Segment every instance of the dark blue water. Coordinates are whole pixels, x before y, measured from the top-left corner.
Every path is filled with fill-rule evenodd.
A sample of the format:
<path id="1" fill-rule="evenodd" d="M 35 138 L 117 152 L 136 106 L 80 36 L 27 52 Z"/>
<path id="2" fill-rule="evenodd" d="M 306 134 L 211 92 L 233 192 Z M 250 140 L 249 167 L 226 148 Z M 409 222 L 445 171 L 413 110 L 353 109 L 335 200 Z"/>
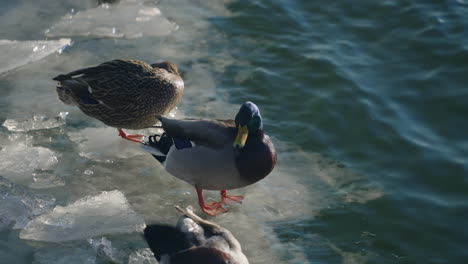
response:
<path id="1" fill-rule="evenodd" d="M 87 195 L 95 195 L 101 191 L 118 189 L 124 193 L 136 212 L 148 221 L 174 222 L 178 215 L 167 207 L 175 201 L 183 205 L 195 203 L 193 190 L 157 168 L 152 159 L 132 155 L 95 157 L 85 154 L 100 152 L 91 146 L 75 144 L 77 135 L 86 137 L 94 133 L 84 129 L 89 126 L 98 130 L 98 142 L 108 141 L 115 133 L 75 110 L 61 104 L 55 96 L 50 76 L 118 57 L 129 57 L 151 61 L 169 59 L 178 63 L 187 88 L 177 115 L 209 118 L 233 116 L 242 102 L 252 100 L 261 108 L 265 130 L 274 140 L 279 153 L 278 166 L 268 179 L 241 192 L 251 199 L 231 213 L 213 219 L 228 227 L 238 236 L 251 263 L 464 263 L 468 258 L 468 159 L 468 122 L 468 2 L 464 1 L 270 1 L 179 1 L 144 2 L 149 6 L 157 6 L 168 19 L 178 25 L 178 29 L 170 34 L 128 39 L 103 37 L 71 36 L 75 44 L 63 51 L 0 76 L 0 120 L 28 118 L 36 114 L 53 116 L 62 111 L 70 111 L 66 125 L 58 131 L 28 132 L 33 146 L 50 148 L 58 156 L 57 175 L 64 178 L 65 185 L 40 191 L 53 194 L 61 206 Z M 92 1 L 80 4 L 65 1 L 47 9 L 44 3 L 15 5 L 10 3 L 0 10 L 2 21 L 11 21 L 0 32 L 2 39 L 37 40 L 69 10 L 82 11 L 97 6 Z M 21 242 L 15 229 L 1 233 L 7 235 L 0 245 L 0 256 L 21 255 L 22 263 L 38 259 L 43 249 Z M 18 134 L 4 129 L 0 133 L 5 137 Z M 46 251 L 54 254 L 57 245 L 49 246 Z M 24 180 L 19 181 L 10 176 L 9 180 L 25 186 Z M 36 24 L 27 19 L 32 14 L 36 14 Z"/>
<path id="2" fill-rule="evenodd" d="M 462 1 L 347 1 L 257 1 L 248 4 L 242 1 L 233 3 L 228 7 L 236 16 L 226 19 L 214 19 L 214 23 L 228 36 L 229 44 L 236 58 L 250 65 L 250 74 L 240 81 L 233 78 L 242 68 L 232 66 L 222 78 L 222 83 L 230 92 L 233 101 L 242 101 L 252 97 L 263 106 L 269 119 L 266 127 L 281 139 L 293 142 L 306 151 L 318 152 L 329 156 L 381 186 L 385 196 L 366 204 L 353 204 L 322 211 L 321 216 L 278 224 L 275 229 L 283 240 L 299 242 L 307 249 L 307 257 L 311 262 L 338 263 L 341 256 L 326 244 L 333 243 L 346 251 L 360 254 L 372 263 L 462 263 L 468 259 L 466 222 L 468 218 L 467 203 L 467 157 L 468 151 L 467 124 L 464 120 L 468 109 L 468 26 L 468 5 Z M 319 235 L 328 243 L 318 243 L 303 233 Z"/>

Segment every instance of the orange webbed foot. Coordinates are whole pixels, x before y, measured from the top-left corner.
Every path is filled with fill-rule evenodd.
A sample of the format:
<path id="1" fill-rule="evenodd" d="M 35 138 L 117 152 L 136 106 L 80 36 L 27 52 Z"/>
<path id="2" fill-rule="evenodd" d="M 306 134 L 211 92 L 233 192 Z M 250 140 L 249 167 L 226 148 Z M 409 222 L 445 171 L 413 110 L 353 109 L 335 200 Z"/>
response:
<path id="1" fill-rule="evenodd" d="M 135 142 L 141 143 L 144 136 L 145 135 L 133 134 L 129 135 L 122 129 L 118 129 L 119 133 L 118 135 L 124 139 Z"/>
<path id="2" fill-rule="evenodd" d="M 221 190 L 223 191 L 220 191 L 221 198 L 221 202 L 226 204 L 231 203 L 242 203 L 244 196 L 241 196 L 227 195 L 227 191 L 225 190 Z"/>
<path id="3" fill-rule="evenodd" d="M 222 206 L 221 203 L 217 202 L 213 202 L 205 204 L 202 193 L 203 190 L 200 187 L 196 186 L 195 187 L 197 192 L 198 200 L 199 205 L 203 212 L 209 215 L 214 216 L 219 215 L 217 214 L 223 213 L 227 211 L 227 209 Z"/>
<path id="4" fill-rule="evenodd" d="M 219 215 L 217 214 L 223 213 L 227 211 L 227 209 L 222 206 L 221 203 L 217 202 L 213 202 L 211 203 L 205 204 L 202 206 L 201 204 L 200 206 L 203 212 L 209 215 L 214 216 Z"/>

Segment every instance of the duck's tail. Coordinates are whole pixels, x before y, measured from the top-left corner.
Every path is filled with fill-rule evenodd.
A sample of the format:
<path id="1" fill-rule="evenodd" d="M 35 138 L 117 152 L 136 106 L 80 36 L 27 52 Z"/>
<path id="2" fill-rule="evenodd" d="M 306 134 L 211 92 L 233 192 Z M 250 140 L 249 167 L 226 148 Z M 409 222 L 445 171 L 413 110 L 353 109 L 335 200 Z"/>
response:
<path id="1" fill-rule="evenodd" d="M 64 103 L 68 105 L 76 105 L 76 103 L 71 94 L 68 88 L 63 86 L 61 82 L 59 82 L 56 87 L 56 91 L 59 99 Z"/>
<path id="2" fill-rule="evenodd" d="M 149 153 L 162 164 L 165 162 L 167 154 L 172 146 L 174 145 L 174 142 L 172 138 L 165 133 L 161 134 L 163 135 L 157 135 L 150 136 L 148 142 L 146 142 L 140 145 L 141 149 L 145 150 L 144 151 Z"/>
<path id="3" fill-rule="evenodd" d="M 61 74 L 53 78 L 53 80 L 57 81 L 56 91 L 59 99 L 64 103 L 68 105 L 78 105 L 78 102 L 85 104 L 99 104 L 99 102 L 91 98 L 91 91 L 88 84 L 80 78 L 70 78 L 70 76 Z"/>
<path id="4" fill-rule="evenodd" d="M 191 141 L 186 139 L 174 138 L 170 136 L 165 132 L 161 135 L 157 134 L 149 137 L 148 142 L 145 142 L 140 145 L 140 148 L 149 153 L 162 164 L 164 164 L 167 155 L 170 149 L 174 146 L 178 150 L 186 148 L 191 148 L 195 146 L 195 143 Z"/>

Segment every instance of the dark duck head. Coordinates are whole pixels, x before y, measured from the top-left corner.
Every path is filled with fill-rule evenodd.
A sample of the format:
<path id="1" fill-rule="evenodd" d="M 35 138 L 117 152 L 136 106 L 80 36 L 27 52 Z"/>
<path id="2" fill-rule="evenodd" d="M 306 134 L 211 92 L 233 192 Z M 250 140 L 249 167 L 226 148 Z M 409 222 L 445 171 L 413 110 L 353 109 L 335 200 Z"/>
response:
<path id="1" fill-rule="evenodd" d="M 259 108 L 253 103 L 247 100 L 241 107 L 238 113 L 235 118 L 235 125 L 237 130 L 237 134 L 233 144 L 234 147 L 238 149 L 242 149 L 245 145 L 249 136 L 257 136 L 262 131 L 263 127 L 263 123 L 262 118 L 260 114 Z"/>
<path id="2" fill-rule="evenodd" d="M 180 76 L 177 66 L 173 63 L 168 61 L 163 61 L 165 62 L 161 62 L 152 64 L 150 65 L 154 68 L 159 68 L 164 69 L 170 73 L 176 74 L 176 75 Z"/>
<path id="3" fill-rule="evenodd" d="M 252 183 L 264 178 L 266 176 L 273 170 L 277 160 L 277 155 L 273 144 L 268 135 L 264 134 L 263 129 L 263 123 L 259 108 L 253 103 L 247 100 L 241 107 L 235 118 L 236 136 L 233 143 L 236 153 L 236 165 L 242 178 Z"/>

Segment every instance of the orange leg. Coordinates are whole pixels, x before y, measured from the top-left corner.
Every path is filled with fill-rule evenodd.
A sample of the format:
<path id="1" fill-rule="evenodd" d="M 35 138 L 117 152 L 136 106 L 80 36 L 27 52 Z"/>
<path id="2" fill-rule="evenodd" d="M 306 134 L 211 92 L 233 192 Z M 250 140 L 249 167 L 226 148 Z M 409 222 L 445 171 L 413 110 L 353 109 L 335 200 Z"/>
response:
<path id="1" fill-rule="evenodd" d="M 221 213 L 228 211 L 218 202 L 214 202 L 206 204 L 205 205 L 202 193 L 202 189 L 197 186 L 195 186 L 197 192 L 198 200 L 200 206 L 203 212 L 209 215 L 214 216 L 219 215 L 217 214 Z"/>
<path id="2" fill-rule="evenodd" d="M 237 196 L 227 195 L 227 191 L 225 190 L 221 190 L 220 192 L 221 198 L 221 202 L 224 203 L 242 203 L 242 200 L 245 198 L 242 196 Z"/>
<path id="3" fill-rule="evenodd" d="M 144 136 L 145 135 L 133 134 L 135 135 L 130 135 L 126 134 L 126 132 L 122 129 L 118 129 L 119 134 L 118 135 L 124 139 L 131 141 L 140 143 L 142 142 L 141 140 Z"/>

